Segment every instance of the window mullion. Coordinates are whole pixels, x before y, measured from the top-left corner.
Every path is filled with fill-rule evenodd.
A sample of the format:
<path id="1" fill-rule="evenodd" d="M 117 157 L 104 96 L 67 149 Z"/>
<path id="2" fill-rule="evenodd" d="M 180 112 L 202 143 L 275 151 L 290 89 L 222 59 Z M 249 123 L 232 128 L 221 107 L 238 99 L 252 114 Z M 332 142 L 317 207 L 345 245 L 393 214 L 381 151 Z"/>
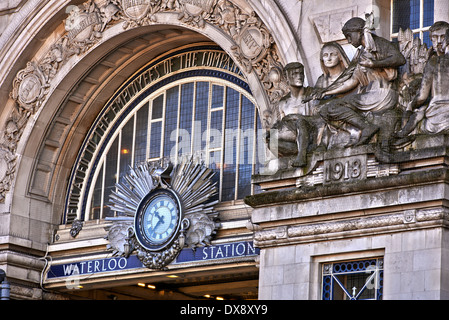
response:
<path id="1" fill-rule="evenodd" d="M 212 83 L 208 81 L 208 87 L 209 87 L 208 91 L 207 114 L 207 121 L 206 132 L 207 130 L 206 137 L 206 147 L 205 145 L 206 150 L 205 154 L 206 158 L 206 162 L 210 167 L 210 139 L 211 129 L 212 109 L 211 111 L 212 100 L 211 95 L 212 97 Z"/>
<path id="2" fill-rule="evenodd" d="M 181 106 L 182 88 L 180 84 L 178 86 L 178 98 L 177 117 L 176 133 L 175 150 L 175 157 L 173 160 L 176 165 L 178 163 L 179 143 L 179 138 L 180 128 L 181 122 L 180 124 L 181 112 Z"/>
<path id="3" fill-rule="evenodd" d="M 117 184 L 119 183 L 120 175 L 121 156 L 121 152 L 122 136 L 122 131 L 121 129 L 118 136 L 118 140 L 117 157 L 117 161 L 116 176 L 115 183 Z M 116 187 L 114 185 L 115 190 L 117 191 Z M 114 215 L 114 217 L 116 213 L 115 211 Z"/>
<path id="4" fill-rule="evenodd" d="M 221 203 L 222 199 L 222 193 L 224 168 L 225 162 L 224 164 L 225 154 L 225 149 L 226 125 L 227 103 L 227 90 L 228 90 L 227 86 L 223 86 L 223 99 L 222 104 L 223 108 L 222 119 L 222 127 L 225 132 L 222 135 L 221 147 L 221 152 L 220 156 L 221 156 L 220 165 L 220 169 L 219 176 L 220 174 L 219 185 L 219 200 Z"/>
<path id="5" fill-rule="evenodd" d="M 257 155 L 257 146 L 258 148 L 257 139 L 259 127 L 258 129 L 257 124 L 257 118 L 258 114 L 257 112 L 257 108 L 254 108 L 254 114 L 253 129 L 254 127 L 253 133 L 254 131 L 253 138 L 253 148 L 252 152 L 253 154 L 252 156 L 251 173 L 253 176 L 255 173 L 256 165 L 256 161 L 258 161 L 258 159 L 256 159 Z M 255 190 L 254 184 L 251 183 L 251 194 L 254 194 L 254 190 Z"/>
<path id="6" fill-rule="evenodd" d="M 166 109 L 167 97 L 166 90 L 163 94 L 163 107 L 161 123 L 161 143 L 160 148 L 159 159 L 163 158 L 164 156 L 165 135 Z"/>
<path id="7" fill-rule="evenodd" d="M 423 20 L 424 22 L 424 0 L 420 0 L 420 14 L 419 21 L 420 35 L 421 40 L 422 38 L 422 29 L 424 25 Z"/>
<path id="8" fill-rule="evenodd" d="M 152 111 L 153 101 L 151 98 L 148 103 L 148 116 L 147 135 L 146 154 L 146 161 L 148 160 L 150 156 L 151 134 L 151 127 L 152 123 L 151 118 L 152 120 Z"/>
<path id="9" fill-rule="evenodd" d="M 196 126 L 195 127 L 196 119 L 195 121 L 196 113 L 196 103 L 197 87 L 197 83 L 196 80 L 193 84 L 193 94 L 192 113 L 191 141 L 191 152 L 192 157 L 194 153 L 195 140 L 196 132 L 195 130 Z"/>
<path id="10" fill-rule="evenodd" d="M 136 139 L 137 121 L 137 116 L 135 113 L 133 116 L 133 124 L 132 137 L 131 154 L 131 166 L 134 166 L 135 156 L 135 143 Z"/>
<path id="11" fill-rule="evenodd" d="M 239 106 L 238 121 L 237 130 L 236 153 L 235 174 L 235 188 L 234 199 L 235 201 L 238 197 L 238 190 L 239 174 L 240 156 L 241 150 L 242 122 L 242 95 L 240 92 L 239 97 Z"/>

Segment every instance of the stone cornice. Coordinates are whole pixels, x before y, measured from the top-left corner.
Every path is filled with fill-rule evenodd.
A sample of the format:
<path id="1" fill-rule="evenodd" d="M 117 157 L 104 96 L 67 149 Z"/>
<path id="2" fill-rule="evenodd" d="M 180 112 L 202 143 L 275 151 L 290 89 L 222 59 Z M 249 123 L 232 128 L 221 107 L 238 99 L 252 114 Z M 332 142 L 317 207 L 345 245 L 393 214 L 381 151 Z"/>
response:
<path id="1" fill-rule="evenodd" d="M 255 245 L 261 248 L 288 244 L 303 243 L 345 238 L 360 237 L 375 234 L 377 235 L 414 229 L 437 227 L 443 227 L 447 226 L 449 217 L 449 209 L 445 208 L 429 208 L 431 209 L 409 210 L 388 214 L 365 217 L 358 217 L 326 222 L 301 224 L 269 228 L 255 232 L 254 241 Z"/>
<path id="2" fill-rule="evenodd" d="M 432 169 L 434 170 L 411 172 L 407 174 L 381 177 L 359 181 L 354 181 L 331 184 L 311 187 L 305 186 L 288 190 L 271 191 L 250 196 L 245 198 L 245 203 L 254 208 L 290 203 L 318 198 L 367 192 L 380 189 L 399 187 L 410 185 L 426 184 L 438 182 L 449 182 L 449 171 L 445 168 Z"/>

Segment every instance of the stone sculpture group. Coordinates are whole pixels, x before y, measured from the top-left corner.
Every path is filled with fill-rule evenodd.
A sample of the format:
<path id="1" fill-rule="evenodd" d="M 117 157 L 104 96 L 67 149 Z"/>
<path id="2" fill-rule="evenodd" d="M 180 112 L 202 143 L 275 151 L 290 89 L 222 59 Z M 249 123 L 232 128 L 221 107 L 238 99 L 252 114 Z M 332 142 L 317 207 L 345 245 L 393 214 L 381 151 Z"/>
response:
<path id="1" fill-rule="evenodd" d="M 323 75 L 319 77 L 314 87 L 304 87 L 304 66 L 298 62 L 289 63 L 284 68 L 284 75 L 291 90 L 277 105 L 279 116 L 267 131 L 266 140 L 268 146 L 276 157 L 289 159 L 289 167 L 305 167 L 309 164 L 308 157 L 312 151 L 374 145 L 378 159 L 387 162 L 391 159 L 391 154 L 411 143 L 417 134 L 441 134 L 449 131 L 449 33 L 449 24 L 443 21 L 435 22 L 429 29 L 432 47 L 428 49 L 418 41 L 414 40 L 411 30 L 400 30 L 398 44 L 373 34 L 369 16 L 366 20 L 356 17 L 349 20 L 344 24 L 342 31 L 348 42 L 358 49 L 353 59 L 349 61 L 341 46 L 337 42 L 325 43 L 321 50 L 320 58 Z"/>

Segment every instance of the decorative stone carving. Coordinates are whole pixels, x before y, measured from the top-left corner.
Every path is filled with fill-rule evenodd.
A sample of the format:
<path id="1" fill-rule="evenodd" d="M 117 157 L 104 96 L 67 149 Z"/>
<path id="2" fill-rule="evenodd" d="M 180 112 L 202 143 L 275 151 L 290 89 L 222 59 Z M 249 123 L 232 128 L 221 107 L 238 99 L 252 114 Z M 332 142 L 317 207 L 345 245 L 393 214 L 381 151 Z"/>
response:
<path id="1" fill-rule="evenodd" d="M 370 32 L 370 28 L 362 18 L 352 18 L 343 26 L 343 32 L 350 43 L 355 47 L 363 46 L 357 53 L 348 71 L 352 74 L 337 80 L 334 84 L 320 92 L 318 96 L 341 94 L 346 94 L 340 98 L 332 99 L 321 107 L 320 114 L 328 123 L 337 121 L 340 123 L 350 125 L 360 132 L 359 138 L 349 140 L 345 147 L 359 146 L 368 143 L 379 130 L 379 142 L 385 151 L 389 153 L 389 140 L 396 127 L 397 119 L 395 112 L 398 99 L 398 95 L 394 85 L 398 72 L 397 68 L 405 64 L 405 58 L 391 42 L 375 35 Z M 356 91 L 352 95 L 347 93 L 355 89 Z"/>
<path id="2" fill-rule="evenodd" d="M 300 63 L 290 63 L 284 67 L 285 76 L 290 87 L 290 93 L 281 99 L 278 105 L 278 110 L 281 118 L 271 126 L 267 133 L 267 144 L 272 152 L 277 156 L 283 157 L 288 156 L 297 156 L 292 160 L 291 165 L 295 167 L 304 167 L 307 163 L 307 152 L 316 147 L 321 142 L 318 131 L 324 127 L 324 121 L 317 115 L 315 105 L 304 101 L 308 95 L 310 95 L 311 88 L 304 87 L 304 66 Z"/>
<path id="3" fill-rule="evenodd" d="M 19 71 L 13 82 L 13 90 L 10 96 L 18 103 L 19 107 L 32 114 L 39 108 L 46 90 L 48 87 L 43 73 L 35 62 L 28 62 L 26 68 Z"/>
<path id="4" fill-rule="evenodd" d="M 82 229 L 83 227 L 83 222 L 77 219 L 73 221 L 72 226 L 70 230 L 70 234 L 72 237 L 76 237 Z"/>
<path id="5" fill-rule="evenodd" d="M 430 134 L 435 134 L 445 132 L 449 132 L 449 114 L 448 110 L 449 104 L 449 97 L 448 93 L 449 83 L 449 52 L 445 53 L 449 39 L 449 23 L 439 21 L 433 24 L 430 29 L 430 37 L 432 41 L 433 49 L 430 57 L 427 61 L 423 70 L 422 79 L 419 86 L 417 94 L 412 98 L 405 111 L 404 118 L 404 127 L 395 135 L 401 138 L 408 136 L 420 124 L 419 132 Z M 427 105 L 428 98 L 430 99 Z"/>
<path id="6" fill-rule="evenodd" d="M 137 1 L 127 0 L 123 0 L 120 2 L 122 10 L 124 23 L 123 26 L 124 29 L 133 28 L 139 26 L 144 26 L 156 21 L 155 14 L 160 8 L 161 0 L 147 0 Z"/>
<path id="7" fill-rule="evenodd" d="M 106 0 L 99 2 L 90 0 L 80 5 L 71 5 L 67 7 L 66 12 L 69 16 L 63 22 L 66 33 L 52 45 L 41 61 L 30 61 L 25 68 L 18 73 L 13 83 L 13 90 L 10 95 L 17 103 L 19 108 L 15 111 L 3 132 L 2 143 L 3 148 L 9 149 L 13 154 L 29 117 L 37 111 L 45 100 L 49 84 L 59 71 L 64 63 L 72 56 L 85 53 L 102 38 L 102 33 L 108 28 L 119 22 L 123 22 L 123 28 L 129 29 L 157 22 L 156 14 L 171 13 L 177 13 L 179 21 L 195 28 L 203 28 L 208 23 L 222 29 L 235 43 L 233 50 L 236 58 L 245 68 L 247 72 L 254 70 L 263 83 L 268 97 L 271 103 L 276 103 L 287 91 L 281 73 L 281 65 L 277 49 L 267 29 L 255 12 L 247 13 L 230 1 L 226 0 Z M 2 202 L 9 187 L 0 189 L 0 202 Z M 9 179 L 14 181 L 14 170 L 8 170 Z M 11 137 L 11 127 L 15 127 L 13 136 Z M 16 164 L 10 163 L 8 167 L 13 168 Z M 5 159 L 4 163 L 11 161 Z"/>
<path id="8" fill-rule="evenodd" d="M 343 26 L 344 22 L 355 16 L 357 11 L 357 6 L 346 9 L 328 12 L 318 15 L 311 16 L 310 19 L 321 41 L 321 43 L 325 43 L 333 41 L 343 40 L 344 36 L 341 30 Z"/>
<path id="9" fill-rule="evenodd" d="M 16 156 L 8 150 L 4 150 L 3 148 L 0 148 L 0 202 L 4 202 L 5 193 L 10 190 L 13 180 L 15 171 L 16 163 Z"/>
<path id="10" fill-rule="evenodd" d="M 279 227 L 257 231 L 255 233 L 254 240 L 254 244 L 259 247 L 273 246 L 283 243 L 298 243 L 310 241 L 315 241 L 320 238 L 328 240 L 334 237 L 339 238 L 343 232 L 347 234 L 349 233 L 354 236 L 362 236 L 367 232 L 373 232 L 374 229 L 381 230 L 384 228 L 403 230 L 405 224 L 434 222 L 436 224 L 443 225 L 447 222 L 448 216 L 447 210 L 437 209 L 427 209 L 423 210 L 407 210 L 401 213 L 397 213 L 384 215 L 378 215 L 370 217 L 354 218 L 343 219 L 336 221 L 319 223 L 294 225 L 284 227 L 285 229 L 285 236 L 279 237 Z"/>
<path id="11" fill-rule="evenodd" d="M 247 22 L 236 37 L 237 44 L 232 47 L 238 60 L 246 67 L 248 73 L 251 71 L 253 65 L 261 61 L 266 55 L 273 41 L 267 29 L 261 26 L 260 21 L 256 21 L 253 23 Z"/>
<path id="12" fill-rule="evenodd" d="M 378 161 L 373 154 L 362 153 L 347 156 L 345 155 L 337 154 L 326 159 L 318 162 L 314 169 L 309 174 L 296 178 L 296 187 L 299 188 L 305 186 L 314 186 L 354 181 L 372 178 L 383 177 L 400 174 L 400 170 L 398 165 L 389 163 L 383 164 Z"/>
<path id="13" fill-rule="evenodd" d="M 289 162 L 291 166 L 308 167 L 304 174 L 320 171 L 310 154 L 314 149 L 309 146 L 320 146 L 319 150 L 337 148 L 352 148 L 372 144 L 375 148 L 374 153 L 378 161 L 388 163 L 392 161 L 394 152 L 407 146 L 412 140 L 408 135 L 421 123 L 417 131 L 425 133 L 447 132 L 449 118 L 446 114 L 444 91 L 449 85 L 449 81 L 444 80 L 443 70 L 448 64 L 441 35 L 448 29 L 449 24 L 438 22 L 431 28 L 434 54 L 418 41 L 414 40 L 411 30 L 399 31 L 399 49 L 389 41 L 377 36 L 372 32 L 374 19 L 370 14 L 366 21 L 360 18 L 352 18 L 345 23 L 342 31 L 349 42 L 355 47 L 360 47 L 352 61 L 348 63 L 346 56 L 337 44 L 326 43 L 323 47 L 320 58 L 324 73 L 317 82 L 316 86 L 303 93 L 302 102 L 297 99 L 296 108 L 313 102 L 315 113 L 299 112 L 302 123 L 298 122 L 288 130 L 291 137 L 287 138 L 281 131 L 276 138 L 271 132 L 267 141 L 269 149 L 273 149 L 270 144 L 275 145 L 274 157 L 284 158 L 293 156 L 297 158 Z M 295 90 L 290 84 L 290 93 L 278 103 L 279 112 L 268 115 L 274 117 L 274 121 L 269 125 L 270 131 L 280 129 L 279 123 L 287 122 L 288 118 L 282 111 L 285 101 L 295 95 Z M 334 54 L 335 62 L 340 61 L 339 70 L 332 73 L 332 77 L 324 65 L 323 55 L 325 51 L 328 56 Z M 430 106 L 423 104 L 429 96 L 429 87 L 437 98 L 432 100 Z M 308 143 L 300 143 L 302 135 L 315 137 Z M 311 121 L 316 114 L 324 121 L 325 125 L 318 121 Z M 306 181 L 321 181 L 315 177 L 298 182 L 302 184 Z M 419 95 L 415 97 L 415 92 L 420 87 Z M 420 72 L 424 72 L 425 76 L 423 81 Z M 403 130 L 398 131 L 401 126 L 401 114 Z M 273 139 L 277 139 L 277 143 L 272 144 Z M 289 148 L 285 142 L 290 142 Z M 297 139 L 295 145 L 293 137 Z"/>
<path id="14" fill-rule="evenodd" d="M 416 222 L 416 210 L 408 210 L 404 211 L 404 223 L 411 223 Z"/>
<path id="15" fill-rule="evenodd" d="M 101 13 L 94 1 L 91 0 L 84 3 L 82 8 L 73 5 L 68 7 L 66 11 L 69 15 L 65 22 L 65 29 L 67 33 L 64 40 L 66 49 L 71 53 L 79 54 L 87 49 L 101 37 L 101 30 L 104 29 L 102 25 L 102 21 L 100 17 Z"/>
<path id="16" fill-rule="evenodd" d="M 109 242 L 108 249 L 113 251 L 115 255 L 121 255 L 128 256 L 134 251 L 145 266 L 152 269 L 162 269 L 174 259 L 184 247 L 193 248 L 210 245 L 211 240 L 220 225 L 217 221 L 218 213 L 214 211 L 214 206 L 218 201 L 208 201 L 216 192 L 216 183 L 212 183 L 213 171 L 192 159 L 186 159 L 173 168 L 171 164 L 155 163 L 147 163 L 135 169 L 130 168 L 130 173 L 125 177 L 124 182 L 116 185 L 117 189 L 110 197 L 112 210 L 118 211 L 119 217 L 107 218 L 113 221 L 112 226 L 108 227 L 108 234 L 106 238 Z M 156 249 L 149 248 L 140 240 L 137 230 L 138 212 L 147 197 L 155 191 L 161 189 L 170 190 L 175 193 L 181 202 L 179 216 L 177 220 L 179 224 L 179 229 L 174 239 Z M 168 225 L 167 217 L 160 216 L 155 228 L 159 225 Z"/>
<path id="17" fill-rule="evenodd" d="M 188 24 L 201 28 L 205 26 L 206 21 L 211 19 L 211 18 L 216 1 L 214 0 L 178 0 L 181 12 L 178 15 L 178 19 Z"/>

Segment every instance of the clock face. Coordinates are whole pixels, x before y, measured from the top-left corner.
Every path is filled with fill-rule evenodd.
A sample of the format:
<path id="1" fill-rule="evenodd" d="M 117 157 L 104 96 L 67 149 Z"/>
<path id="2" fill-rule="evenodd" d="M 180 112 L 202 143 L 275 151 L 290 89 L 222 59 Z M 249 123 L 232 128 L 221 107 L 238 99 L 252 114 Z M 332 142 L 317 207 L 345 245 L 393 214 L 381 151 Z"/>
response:
<path id="1" fill-rule="evenodd" d="M 161 249 L 170 243 L 176 235 L 179 229 L 180 221 L 180 207 L 176 196 L 170 191 L 162 189 L 154 191 L 144 198 L 136 214 L 135 223 L 135 227 L 137 238 L 142 245 L 149 250 L 155 251 Z"/>

